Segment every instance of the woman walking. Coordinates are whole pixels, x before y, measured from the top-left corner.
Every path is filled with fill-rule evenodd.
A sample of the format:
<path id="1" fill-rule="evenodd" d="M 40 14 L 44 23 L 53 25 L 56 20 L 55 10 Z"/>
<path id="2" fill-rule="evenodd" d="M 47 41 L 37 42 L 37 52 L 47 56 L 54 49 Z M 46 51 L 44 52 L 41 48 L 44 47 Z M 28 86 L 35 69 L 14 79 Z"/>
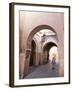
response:
<path id="1" fill-rule="evenodd" d="M 56 62 L 56 57 L 54 56 L 52 60 L 52 70 L 56 69 L 55 68 Z"/>

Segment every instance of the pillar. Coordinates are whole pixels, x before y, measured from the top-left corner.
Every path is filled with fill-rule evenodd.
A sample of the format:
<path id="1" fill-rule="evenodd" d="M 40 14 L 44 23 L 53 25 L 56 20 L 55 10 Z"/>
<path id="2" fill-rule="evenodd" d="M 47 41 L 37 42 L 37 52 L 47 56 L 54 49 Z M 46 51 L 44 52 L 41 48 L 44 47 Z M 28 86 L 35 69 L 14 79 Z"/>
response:
<path id="1" fill-rule="evenodd" d="M 30 57 L 31 53 L 31 49 L 26 49 L 25 58 L 25 63 L 24 72 L 24 76 L 28 74 L 29 68 Z"/>
<path id="2" fill-rule="evenodd" d="M 24 52 L 22 52 L 21 54 L 20 52 L 19 59 L 19 78 L 22 79 L 23 79 L 24 73 L 24 66 L 25 60 L 24 62 L 25 56 Z"/>

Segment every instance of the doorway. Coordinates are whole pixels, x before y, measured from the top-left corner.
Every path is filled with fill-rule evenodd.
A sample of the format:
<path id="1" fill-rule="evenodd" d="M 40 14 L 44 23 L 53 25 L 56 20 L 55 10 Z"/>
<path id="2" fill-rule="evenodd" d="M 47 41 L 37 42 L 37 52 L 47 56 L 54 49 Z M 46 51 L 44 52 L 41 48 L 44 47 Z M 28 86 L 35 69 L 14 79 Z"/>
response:
<path id="1" fill-rule="evenodd" d="M 34 40 L 32 40 L 31 45 L 31 50 L 30 61 L 29 66 L 33 66 L 34 64 L 34 62 L 36 58 L 36 45 Z"/>
<path id="2" fill-rule="evenodd" d="M 50 49 L 54 46 L 58 47 L 57 46 L 55 43 L 51 42 L 50 42 L 48 43 L 44 46 L 43 51 L 44 55 L 43 53 L 44 57 L 43 63 L 44 61 L 44 63 L 48 63 L 50 60 L 49 56 L 50 57 L 49 51 L 50 53 Z"/>

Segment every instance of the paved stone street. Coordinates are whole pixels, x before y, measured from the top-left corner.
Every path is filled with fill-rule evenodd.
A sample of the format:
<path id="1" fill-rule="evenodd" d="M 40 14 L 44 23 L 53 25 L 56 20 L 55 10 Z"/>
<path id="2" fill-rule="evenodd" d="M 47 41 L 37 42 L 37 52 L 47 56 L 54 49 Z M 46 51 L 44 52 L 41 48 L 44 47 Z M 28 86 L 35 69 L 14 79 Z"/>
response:
<path id="1" fill-rule="evenodd" d="M 28 75 L 24 77 L 25 79 L 29 78 L 27 79 L 32 78 L 47 78 L 50 77 L 48 78 L 53 77 L 59 77 L 59 72 L 58 74 L 59 69 L 59 65 L 57 64 L 54 66 L 54 69 L 52 69 L 53 67 L 51 64 L 52 63 L 47 63 L 49 64 L 40 65 L 36 67 L 34 66 L 30 67 L 30 70 L 28 71 L 30 71 Z"/>

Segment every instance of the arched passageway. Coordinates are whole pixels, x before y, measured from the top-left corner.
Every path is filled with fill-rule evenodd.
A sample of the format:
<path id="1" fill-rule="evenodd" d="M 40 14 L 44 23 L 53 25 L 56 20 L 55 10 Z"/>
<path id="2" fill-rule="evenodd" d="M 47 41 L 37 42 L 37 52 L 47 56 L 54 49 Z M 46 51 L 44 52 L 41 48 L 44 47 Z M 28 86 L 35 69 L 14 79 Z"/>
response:
<path id="1" fill-rule="evenodd" d="M 62 61 L 59 63 L 63 63 L 64 65 L 64 14 L 62 13 L 56 13 L 50 12 L 48 13 L 44 12 L 46 13 L 41 12 L 43 13 L 35 12 L 29 12 L 21 11 L 20 13 L 19 22 L 20 20 L 19 31 L 20 31 L 19 36 L 20 40 L 19 38 L 19 44 L 20 42 L 19 47 L 20 48 L 19 51 L 20 51 L 19 56 L 20 57 L 19 60 L 20 64 L 19 64 L 20 66 L 19 67 L 20 71 L 19 69 L 21 75 L 20 78 L 23 78 L 24 75 L 28 75 L 27 74 L 31 65 L 35 64 L 37 66 L 42 65 L 44 61 L 42 56 L 44 56 L 43 53 L 43 45 L 45 45 L 46 43 L 44 44 L 44 40 L 45 42 L 47 38 L 48 42 L 50 41 L 54 41 L 54 42 L 58 47 L 59 57 L 59 61 Z M 34 57 L 33 56 L 31 57 L 32 50 L 31 52 L 32 46 L 32 42 L 33 38 L 35 35 L 37 33 L 43 30 L 45 31 L 46 30 L 44 29 L 49 30 L 55 33 L 55 35 L 50 36 L 50 35 L 45 39 L 40 42 L 40 44 L 37 40 L 38 40 L 37 36 L 35 39 L 36 39 L 35 41 L 36 45 L 37 49 L 36 47 L 36 60 L 34 60 L 35 61 L 37 62 L 33 62 L 33 59 Z M 37 46 L 40 46 L 41 43 L 42 48 L 38 47 Z M 56 41 L 58 37 L 58 42 L 56 42 Z M 31 17 L 32 15 L 32 19 Z M 56 38 L 55 36 L 56 34 Z"/>
<path id="2" fill-rule="evenodd" d="M 57 46 L 55 43 L 51 42 L 48 43 L 44 46 L 43 51 L 44 58 L 42 59 L 44 59 L 43 62 L 46 63 L 50 61 L 49 58 L 49 52 L 52 47 L 54 46 L 58 47 Z"/>
<path id="3" fill-rule="evenodd" d="M 51 42 L 44 45 L 44 48 L 42 48 L 42 46 L 44 42 L 41 42 L 42 40 L 41 41 L 42 37 L 43 36 L 40 36 L 39 46 L 36 45 L 35 41 L 32 39 L 35 38 L 37 40 L 39 40 L 39 39 L 37 39 L 33 36 L 38 35 L 38 31 L 39 33 L 43 33 L 39 31 L 45 30 L 44 31 L 48 30 L 50 34 L 51 32 L 55 37 L 56 35 L 56 41 L 58 39 L 57 34 L 53 28 L 51 26 L 47 25 L 40 25 L 36 27 L 31 31 L 31 32 L 28 37 L 27 41 L 27 45 L 25 59 L 25 64 L 24 71 L 25 69 L 24 74 L 27 74 L 28 73 L 30 69 L 29 70 L 30 66 L 32 66 L 36 64 L 37 65 L 47 63 L 49 60 L 49 51 L 51 47 L 56 46 L 57 46 L 55 43 Z M 39 48 L 39 52 L 38 50 L 37 53 L 36 54 L 37 47 L 40 47 Z M 42 57 L 42 50 L 43 52 L 43 58 Z M 46 37 L 46 39 L 48 38 L 50 37 Z M 45 59 L 43 60 L 41 59 Z M 40 61 L 37 61 L 38 60 Z"/>
<path id="4" fill-rule="evenodd" d="M 43 30 L 47 29 L 50 30 L 56 34 L 57 37 L 57 34 L 53 27 L 52 27 L 48 25 L 40 25 L 36 27 L 31 31 L 31 32 L 28 37 L 27 42 L 27 48 L 31 48 L 31 42 L 35 34 L 40 31 Z"/>

